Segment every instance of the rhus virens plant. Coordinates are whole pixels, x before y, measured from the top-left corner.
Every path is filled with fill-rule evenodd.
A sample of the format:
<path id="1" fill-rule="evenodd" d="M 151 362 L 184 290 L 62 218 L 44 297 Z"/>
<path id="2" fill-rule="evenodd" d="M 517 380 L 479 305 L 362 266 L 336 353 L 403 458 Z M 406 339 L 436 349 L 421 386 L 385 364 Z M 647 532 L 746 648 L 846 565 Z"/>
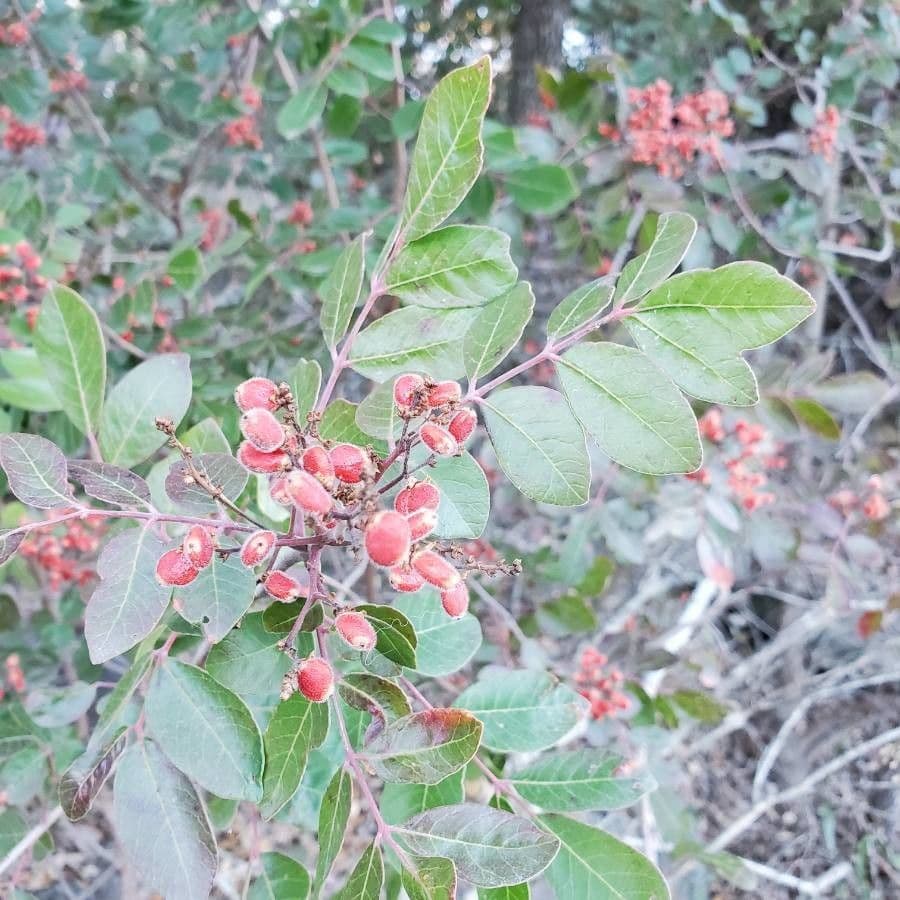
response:
<path id="1" fill-rule="evenodd" d="M 34 517 L 2 534 L 3 560 L 48 523 L 89 520 L 104 525 L 97 586 L 85 609 L 84 636 L 95 666 L 127 657 L 123 676 L 97 704 L 91 740 L 59 781 L 60 802 L 67 817 L 81 820 L 112 773 L 117 836 L 146 884 L 170 898 L 201 898 L 210 892 L 218 865 L 215 832 L 241 802 L 255 804 L 262 818 L 283 817 L 299 794 L 309 760 L 329 770 L 319 812 L 314 872 L 280 852 L 252 859 L 250 896 L 374 898 L 404 890 L 413 899 L 454 897 L 458 882 L 475 885 L 482 897 L 527 897 L 529 881 L 541 875 L 559 898 L 667 897 L 666 883 L 650 860 L 579 814 L 628 806 L 653 787 L 649 779 L 620 768 L 617 758 L 579 747 L 576 729 L 590 710 L 584 698 L 543 669 L 484 666 L 470 685 L 453 696 L 444 678 L 470 666 L 483 638 L 467 586 L 482 578 L 516 577 L 519 561 L 482 560 L 464 543 L 480 536 L 489 514 L 489 485 L 477 458 L 491 446 L 502 473 L 528 498 L 562 507 L 580 506 L 590 498 L 591 468 L 586 435 L 616 463 L 653 475 L 694 472 L 702 462 L 697 422 L 687 395 L 714 404 L 748 405 L 757 401 L 756 381 L 741 352 L 777 340 L 812 312 L 809 294 L 764 264 L 742 262 L 673 276 L 694 235 L 695 222 L 682 212 L 660 216 L 654 242 L 614 276 L 589 283 L 563 299 L 550 316 L 544 349 L 513 368 L 502 368 L 533 312 L 532 287 L 518 280 L 506 235 L 492 228 L 446 223 L 478 177 L 482 162 L 481 128 L 491 91 L 491 65 L 486 59 L 447 75 L 427 101 L 396 226 L 380 249 L 365 234 L 347 243 L 319 291 L 322 337 L 331 355 L 326 378 L 315 360 L 285 360 L 283 370 L 236 385 L 242 439 L 232 448 L 214 426 L 178 430 L 192 399 L 188 356 L 164 353 L 139 364 L 107 391 L 105 344 L 97 316 L 74 291 L 56 286 L 45 297 L 34 334 L 35 350 L 91 458 L 68 461 L 56 445 L 32 433 L 0 436 L 0 460 L 16 498 L 53 518 Z M 338 889 L 331 874 L 356 801 L 370 818 L 368 844 Z M 371 564 L 376 602 L 365 602 L 335 574 Z M 560 389 L 515 383 L 537 364 L 554 365 Z M 339 386 L 357 390 L 361 379 L 371 383 L 359 405 L 337 396 Z M 381 298 L 393 298 L 396 308 L 376 317 Z M 603 327 L 616 328 L 616 342 L 598 339 Z"/>

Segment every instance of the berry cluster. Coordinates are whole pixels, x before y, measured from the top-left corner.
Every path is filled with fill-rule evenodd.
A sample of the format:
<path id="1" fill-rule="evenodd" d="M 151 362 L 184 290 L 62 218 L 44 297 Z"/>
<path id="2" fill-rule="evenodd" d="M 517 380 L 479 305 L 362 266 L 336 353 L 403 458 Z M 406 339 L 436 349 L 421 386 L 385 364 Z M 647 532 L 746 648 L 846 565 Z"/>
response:
<path id="1" fill-rule="evenodd" d="M 79 520 L 69 520 L 59 524 L 51 523 L 34 530 L 28 540 L 23 543 L 20 550 L 22 556 L 32 561 L 36 571 L 41 573 L 50 591 L 55 595 L 70 585 L 83 586 L 95 576 L 94 562 L 86 563 L 85 559 L 95 557 L 106 529 L 103 518 L 88 517 Z M 59 516 L 65 515 L 67 510 L 58 511 Z"/>
<path id="2" fill-rule="evenodd" d="M 290 213 L 287 219 L 287 223 L 300 227 L 305 227 L 312 223 L 314 216 L 313 210 L 311 204 L 305 200 L 298 200 L 292 205 Z"/>
<path id="3" fill-rule="evenodd" d="M 631 704 L 629 698 L 620 690 L 624 677 L 621 671 L 616 668 L 607 669 L 608 658 L 593 647 L 589 646 L 583 651 L 579 661 L 579 668 L 574 677 L 580 695 L 589 701 L 591 717 L 598 720 L 629 709 Z"/>
<path id="4" fill-rule="evenodd" d="M 25 44 L 29 41 L 30 31 L 28 23 L 24 21 L 19 20 L 6 24 L 0 23 L 0 45 L 7 46 L 21 46 Z"/>
<path id="5" fill-rule="evenodd" d="M 86 75 L 82 72 L 75 69 L 71 69 L 59 73 L 50 79 L 50 90 L 54 93 L 61 94 L 84 91 L 88 86 L 88 80 Z"/>
<path id="6" fill-rule="evenodd" d="M 257 150 L 262 150 L 263 142 L 258 130 L 254 115 L 247 114 L 231 120 L 224 125 L 224 130 L 227 147 L 242 147 Z"/>
<path id="7" fill-rule="evenodd" d="M 207 252 L 215 248 L 225 236 L 227 224 L 224 212 L 218 208 L 209 208 L 199 212 L 198 217 L 205 227 L 200 240 L 200 248 Z"/>
<path id="8" fill-rule="evenodd" d="M 37 272 L 42 263 L 41 257 L 27 241 L 20 241 L 12 248 L 6 244 L 0 244 L 0 303 L 20 304 L 31 300 L 39 302 L 47 284 L 46 279 Z M 9 261 L 14 254 L 15 261 Z"/>
<path id="9" fill-rule="evenodd" d="M 20 655 L 14 653 L 7 656 L 5 661 L 6 683 L 14 693 L 21 694 L 25 692 L 27 688 L 27 684 L 24 672 L 21 665 Z M 0 685 L 0 699 L 3 699 L 5 692 L 4 688 Z"/>
<path id="10" fill-rule="evenodd" d="M 843 489 L 836 492 L 828 498 L 829 504 L 845 516 L 849 516 L 854 510 L 859 509 L 865 518 L 871 521 L 878 522 L 886 520 L 891 512 L 891 504 L 885 495 L 884 479 L 878 475 L 873 475 L 868 479 L 865 490 L 858 493 L 850 489 Z"/>
<path id="11" fill-rule="evenodd" d="M 840 113 L 835 105 L 829 105 L 817 115 L 816 123 L 811 130 L 808 139 L 809 148 L 811 153 L 822 156 L 828 162 L 833 162 L 840 123 Z"/>
<path id="12" fill-rule="evenodd" d="M 46 133 L 40 125 L 29 125 L 16 118 L 8 106 L 0 106 L 0 122 L 6 126 L 3 138 L 3 147 L 10 152 L 18 154 L 30 147 L 43 146 L 46 142 Z"/>

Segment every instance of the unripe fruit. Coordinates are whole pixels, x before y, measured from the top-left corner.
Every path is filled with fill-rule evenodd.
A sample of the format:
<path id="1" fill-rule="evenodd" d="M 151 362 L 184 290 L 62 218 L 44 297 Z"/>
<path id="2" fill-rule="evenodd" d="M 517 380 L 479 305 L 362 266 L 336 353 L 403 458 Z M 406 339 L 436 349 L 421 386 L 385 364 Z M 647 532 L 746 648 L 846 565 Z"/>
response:
<path id="1" fill-rule="evenodd" d="M 269 556 L 275 544 L 276 536 L 274 532 L 267 530 L 259 530 L 250 534 L 244 542 L 240 551 L 240 561 L 245 567 L 252 568 L 258 565 Z"/>
<path id="2" fill-rule="evenodd" d="M 396 590 L 405 593 L 413 593 L 421 589 L 425 583 L 425 579 L 417 572 L 410 567 L 405 565 L 392 567 L 389 572 L 389 580 L 392 587 Z"/>
<path id="3" fill-rule="evenodd" d="M 459 449 L 456 439 L 444 428 L 428 421 L 419 429 L 419 435 L 423 443 L 436 454 L 442 456 L 451 456 L 457 453 Z"/>
<path id="4" fill-rule="evenodd" d="M 245 441 L 240 444 L 237 453 L 237 460 L 246 468 L 253 472 L 264 474 L 273 474 L 283 472 L 290 467 L 290 459 L 287 454 L 280 450 L 272 452 L 263 452 L 256 448 L 249 441 Z"/>
<path id="5" fill-rule="evenodd" d="M 398 493 L 394 501 L 395 509 L 404 515 L 408 515 L 422 508 L 437 510 L 440 503 L 440 491 L 435 485 L 429 482 L 417 482 L 409 487 L 405 488 Z"/>
<path id="6" fill-rule="evenodd" d="M 329 455 L 333 466 L 335 474 L 340 481 L 351 484 L 360 482 L 365 474 L 372 471 L 371 461 L 363 449 L 351 444 L 339 444 L 332 448 Z"/>
<path id="7" fill-rule="evenodd" d="M 356 650 L 367 652 L 375 647 L 377 636 L 373 627 L 364 614 L 348 611 L 338 614 L 335 620 L 335 628 L 342 639 L 351 647 Z"/>
<path id="8" fill-rule="evenodd" d="M 156 566 L 156 577 L 161 584 L 169 586 L 183 586 L 192 582 L 200 574 L 198 570 L 183 553 L 181 548 L 177 548 L 168 551 L 161 556 Z"/>
<path id="9" fill-rule="evenodd" d="M 307 589 L 293 577 L 280 570 L 274 570 L 267 573 L 262 580 L 263 586 L 266 592 L 275 599 L 285 602 L 291 602 L 308 593 Z"/>
<path id="10" fill-rule="evenodd" d="M 453 565 L 436 552 L 432 550 L 423 550 L 413 555 L 411 562 L 413 569 L 429 583 L 443 590 L 447 590 L 454 587 L 460 580 L 459 573 Z"/>
<path id="11" fill-rule="evenodd" d="M 293 470 L 286 476 L 285 487 L 286 492 L 293 504 L 310 513 L 325 514 L 331 510 L 333 503 L 332 497 L 317 479 L 306 471 L 300 470 Z"/>
<path id="12" fill-rule="evenodd" d="M 477 424 L 477 417 L 474 411 L 469 408 L 463 408 L 456 413 L 451 420 L 448 426 L 448 430 L 460 445 L 464 444 L 473 433 Z"/>
<path id="13" fill-rule="evenodd" d="M 334 682 L 334 677 L 331 669 L 327 662 L 317 657 L 310 657 L 302 662 L 297 671 L 297 683 L 299 691 L 310 701 L 318 703 L 325 702 L 333 692 Z"/>
<path id="14" fill-rule="evenodd" d="M 410 525 L 405 517 L 395 511 L 388 510 L 377 512 L 365 529 L 365 548 L 372 562 L 380 566 L 389 567 L 397 565 L 407 557 L 410 549 L 411 537 Z"/>
<path id="15" fill-rule="evenodd" d="M 423 508 L 411 514 L 407 517 L 411 533 L 411 538 L 413 542 L 420 540 L 432 532 L 435 528 L 437 524 L 438 518 L 437 512 L 433 509 Z"/>
<path id="16" fill-rule="evenodd" d="M 253 408 L 264 408 L 272 411 L 276 408 L 275 397 L 277 386 L 269 379 L 261 377 L 253 377 L 240 384 L 235 391 L 234 398 L 237 405 L 243 412 Z"/>
<path id="17" fill-rule="evenodd" d="M 190 528 L 185 537 L 182 546 L 182 552 L 194 568 L 199 569 L 205 568 L 211 563 L 214 550 L 214 542 L 207 528 L 201 525 L 195 525 Z"/>
<path id="18" fill-rule="evenodd" d="M 272 452 L 277 450 L 285 444 L 285 432 L 282 424 L 270 411 L 264 408 L 252 408 L 243 414 L 240 421 L 240 430 L 244 437 L 257 449 L 264 452 Z"/>
<path id="19" fill-rule="evenodd" d="M 460 385 L 454 381 L 440 381 L 430 389 L 427 396 L 428 405 L 432 408 L 448 405 L 453 402 L 457 402 L 461 399 L 462 393 Z"/>
<path id="20" fill-rule="evenodd" d="M 467 612 L 469 603 L 469 591 L 464 581 L 460 580 L 454 587 L 441 592 L 441 602 L 444 609 L 447 614 L 454 618 L 458 618 L 462 616 Z"/>
<path id="21" fill-rule="evenodd" d="M 335 469 L 327 450 L 321 446 L 314 446 L 305 450 L 302 457 L 302 464 L 305 471 L 317 478 L 324 486 L 329 487 L 333 486 L 335 479 Z"/>
<path id="22" fill-rule="evenodd" d="M 396 407 L 402 413 L 409 413 L 414 411 L 417 405 L 417 396 L 422 396 L 425 388 L 425 381 L 421 376 L 414 374 L 405 374 L 398 377 L 394 383 L 393 396 Z"/>

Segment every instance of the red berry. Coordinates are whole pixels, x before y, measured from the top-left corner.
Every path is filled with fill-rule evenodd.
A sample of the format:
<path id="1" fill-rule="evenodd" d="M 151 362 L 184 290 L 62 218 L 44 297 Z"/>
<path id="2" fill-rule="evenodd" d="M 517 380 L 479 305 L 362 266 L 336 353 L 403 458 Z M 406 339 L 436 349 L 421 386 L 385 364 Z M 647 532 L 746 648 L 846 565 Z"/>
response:
<path id="1" fill-rule="evenodd" d="M 451 456 L 457 453 L 459 449 L 457 441 L 449 431 L 435 423 L 427 422 L 419 429 L 419 435 L 423 443 L 436 454 L 442 456 Z"/>
<path id="2" fill-rule="evenodd" d="M 188 531 L 183 541 L 182 552 L 192 566 L 198 569 L 206 568 L 211 563 L 214 550 L 214 542 L 207 528 L 200 525 L 194 525 Z"/>
<path id="3" fill-rule="evenodd" d="M 291 602 L 302 596 L 306 596 L 308 591 L 301 583 L 291 576 L 280 570 L 274 570 L 267 573 L 262 580 L 263 586 L 267 593 L 275 599 L 285 602 Z"/>
<path id="4" fill-rule="evenodd" d="M 389 580 L 393 588 L 398 591 L 405 593 L 413 593 L 419 590 L 424 586 L 425 582 L 424 578 L 417 572 L 407 565 L 392 567 L 389 572 Z"/>
<path id="5" fill-rule="evenodd" d="M 245 567 L 252 568 L 258 565 L 269 556 L 275 544 L 276 536 L 274 532 L 267 530 L 259 530 L 250 534 L 244 542 L 240 551 L 240 561 Z"/>
<path id="6" fill-rule="evenodd" d="M 328 663 L 318 657 L 310 657 L 302 662 L 297 671 L 297 682 L 300 692 L 309 700 L 316 703 L 325 702 L 333 692 L 334 680 L 332 671 Z"/>
<path id="7" fill-rule="evenodd" d="M 459 573 L 453 565 L 436 552 L 432 550 L 424 550 L 414 554 L 411 561 L 412 568 L 427 581 L 433 585 L 444 590 L 454 587 L 460 580 Z"/>
<path id="8" fill-rule="evenodd" d="M 473 433 L 477 424 L 477 417 L 474 411 L 469 408 L 463 408 L 456 413 L 451 420 L 448 426 L 448 430 L 460 445 L 464 444 Z"/>
<path id="9" fill-rule="evenodd" d="M 272 411 L 276 408 L 275 397 L 277 386 L 269 379 L 261 377 L 253 377 L 243 382 L 236 388 L 234 396 L 236 404 L 243 412 L 253 408 L 264 408 Z"/>
<path id="10" fill-rule="evenodd" d="M 425 381 L 421 376 L 414 374 L 405 374 L 398 377 L 394 382 L 393 395 L 396 407 L 402 413 L 411 413 L 420 405 L 418 401 L 423 394 L 425 386 Z"/>
<path id="11" fill-rule="evenodd" d="M 464 581 L 460 580 L 454 587 L 441 591 L 441 602 L 444 609 L 447 614 L 454 618 L 458 618 L 462 616 L 467 612 L 469 603 L 469 591 Z"/>
<path id="12" fill-rule="evenodd" d="M 363 449 L 351 444 L 339 444 L 332 448 L 329 455 L 334 468 L 335 474 L 340 481 L 351 484 L 360 482 L 365 474 L 371 472 L 372 468 L 371 460 Z"/>
<path id="13" fill-rule="evenodd" d="M 263 474 L 273 474 L 285 471 L 290 467 L 290 459 L 287 454 L 280 450 L 272 452 L 264 452 L 256 448 L 249 441 L 245 441 L 240 444 L 237 454 L 238 461 L 250 471 Z"/>
<path id="14" fill-rule="evenodd" d="M 411 537 L 410 525 L 405 517 L 395 511 L 388 510 L 375 513 L 365 530 L 365 546 L 371 561 L 378 565 L 388 567 L 397 565 L 407 557 L 410 549 Z"/>
<path id="15" fill-rule="evenodd" d="M 310 513 L 325 514 L 331 510 L 333 503 L 332 497 L 317 479 L 306 471 L 300 470 L 292 470 L 285 478 L 285 490 L 293 504 Z"/>
<path id="16" fill-rule="evenodd" d="M 350 646 L 356 650 L 367 652 L 373 649 L 376 643 L 376 633 L 373 627 L 364 614 L 351 611 L 339 613 L 335 620 L 335 628 L 342 639 Z"/>
<path id="17" fill-rule="evenodd" d="M 435 510 L 427 508 L 423 508 L 411 514 L 407 518 L 411 533 L 411 538 L 413 542 L 420 540 L 429 534 L 435 529 L 438 519 L 438 515 Z"/>
<path id="18" fill-rule="evenodd" d="M 302 463 L 304 470 L 315 477 L 325 486 L 330 488 L 334 485 L 335 475 L 335 469 L 327 450 L 321 446 L 314 446 L 305 450 L 302 457 Z"/>
<path id="19" fill-rule="evenodd" d="M 457 402 L 461 399 L 462 393 L 460 385 L 454 381 L 442 381 L 433 386 L 429 391 L 427 397 L 428 404 L 431 408 L 435 408 Z"/>
<path id="20" fill-rule="evenodd" d="M 418 482 L 400 491 L 394 501 L 395 509 L 404 515 L 408 515 L 422 508 L 437 510 L 440 503 L 440 493 L 438 488 L 430 482 Z"/>
<path id="21" fill-rule="evenodd" d="M 198 570 L 184 554 L 181 548 L 177 548 L 168 551 L 161 556 L 156 567 L 156 577 L 161 584 L 169 586 L 182 586 L 190 583 L 200 574 Z"/>
<path id="22" fill-rule="evenodd" d="M 285 434 L 283 425 L 267 408 L 255 407 L 245 412 L 240 421 L 240 430 L 244 437 L 257 449 L 264 452 L 272 452 L 277 450 L 285 444 Z"/>

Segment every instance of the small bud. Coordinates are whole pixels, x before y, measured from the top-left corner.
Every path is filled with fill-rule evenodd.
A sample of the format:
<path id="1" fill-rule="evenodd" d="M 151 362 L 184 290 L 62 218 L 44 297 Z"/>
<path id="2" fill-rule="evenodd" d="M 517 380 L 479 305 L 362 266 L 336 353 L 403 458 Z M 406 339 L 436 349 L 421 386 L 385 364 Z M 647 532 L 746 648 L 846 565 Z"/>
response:
<path id="1" fill-rule="evenodd" d="M 206 568 L 211 563 L 214 550 L 214 542 L 207 528 L 200 525 L 194 525 L 188 531 L 183 541 L 182 552 L 192 566 L 198 569 Z"/>
<path id="2" fill-rule="evenodd" d="M 376 632 L 366 616 L 358 612 L 349 611 L 338 614 L 335 620 L 335 628 L 342 639 L 351 647 L 356 650 L 367 652 L 373 649 L 376 643 Z"/>
<path id="3" fill-rule="evenodd" d="M 400 491 L 394 501 L 395 509 L 406 516 L 422 508 L 437 510 L 440 503 L 440 491 L 435 485 L 429 482 L 418 482 Z"/>
<path id="4" fill-rule="evenodd" d="M 272 452 L 264 452 L 256 448 L 249 441 L 245 441 L 240 444 L 237 454 L 237 460 L 246 468 L 253 472 L 264 474 L 273 474 L 285 471 L 290 467 L 290 459 L 287 454 L 280 450 Z"/>
<path id="5" fill-rule="evenodd" d="M 394 511 L 380 511 L 373 516 L 365 531 L 365 546 L 370 559 L 377 565 L 388 567 L 397 565 L 407 557 L 410 549 L 411 531 L 407 518 Z"/>
<path id="6" fill-rule="evenodd" d="M 156 566 L 156 577 L 161 584 L 169 586 L 183 586 L 192 582 L 199 574 L 198 570 L 183 553 L 181 548 L 177 548 L 168 551 L 161 556 Z"/>
<path id="7" fill-rule="evenodd" d="M 440 381 L 430 389 L 427 396 L 428 405 L 432 408 L 436 408 L 457 402 L 461 399 L 462 393 L 460 385 L 454 381 Z"/>
<path id="8" fill-rule="evenodd" d="M 419 436 L 424 444 L 438 456 L 451 456 L 457 453 L 459 449 L 456 439 L 444 428 L 428 421 L 419 429 Z"/>
<path id="9" fill-rule="evenodd" d="M 455 586 L 460 580 L 459 573 L 453 565 L 436 552 L 432 550 L 424 550 L 414 554 L 411 561 L 412 568 L 429 583 L 443 590 L 447 590 Z"/>
<path id="10" fill-rule="evenodd" d="M 409 515 L 407 518 L 410 528 L 411 534 L 411 538 L 413 542 L 420 540 L 425 537 L 433 531 L 437 525 L 438 519 L 438 515 L 435 510 L 427 508 L 422 508 Z"/>
<path id="11" fill-rule="evenodd" d="M 285 442 L 285 434 L 283 425 L 267 408 L 255 407 L 245 412 L 242 416 L 240 422 L 240 430 L 244 437 L 257 449 L 264 452 L 274 452 L 283 446 Z"/>
<path id="12" fill-rule="evenodd" d="M 270 411 L 276 409 L 275 396 L 277 389 L 275 383 L 264 377 L 253 377 L 243 382 L 236 388 L 234 396 L 235 402 L 241 411 L 246 411 L 253 408 L 264 408 Z"/>
<path id="13" fill-rule="evenodd" d="M 417 572 L 407 565 L 393 566 L 389 572 L 389 580 L 392 587 L 396 590 L 405 593 L 413 593 L 419 590 L 424 586 L 425 582 L 424 578 Z"/>
<path id="14" fill-rule="evenodd" d="M 421 376 L 414 374 L 405 374 L 398 377 L 394 382 L 393 395 L 395 405 L 400 413 L 413 413 L 418 405 L 417 400 L 424 393 L 425 381 Z"/>
<path id="15" fill-rule="evenodd" d="M 448 431 L 457 441 L 461 445 L 465 443 L 475 430 L 477 423 L 477 417 L 474 411 L 469 408 L 463 408 L 456 413 L 451 420 L 448 426 Z"/>
<path id="16" fill-rule="evenodd" d="M 462 616 L 467 612 L 469 603 L 469 591 L 464 581 L 460 580 L 455 586 L 441 592 L 441 602 L 444 609 L 447 614 L 454 618 L 458 618 Z"/>
<path id="17" fill-rule="evenodd" d="M 300 691 L 309 701 L 318 703 L 325 702 L 333 692 L 334 678 L 331 668 L 326 661 L 316 657 L 310 657 L 302 662 L 297 671 L 297 684 Z"/>
<path id="18" fill-rule="evenodd" d="M 329 493 L 315 477 L 303 470 L 293 470 L 286 476 L 285 487 L 286 492 L 293 504 L 310 513 L 325 514 L 331 510 L 334 501 Z"/>
<path id="19" fill-rule="evenodd" d="M 244 542 L 240 551 L 240 561 L 245 567 L 252 568 L 258 565 L 268 557 L 274 547 L 276 536 L 274 532 L 267 530 L 259 530 L 250 534 Z"/>
<path id="20" fill-rule="evenodd" d="M 285 602 L 291 602 L 302 596 L 306 596 L 308 591 L 301 583 L 291 576 L 280 570 L 274 570 L 265 574 L 262 580 L 263 587 L 270 596 L 277 600 Z"/>
<path id="21" fill-rule="evenodd" d="M 305 450 L 302 457 L 302 464 L 305 471 L 312 475 L 324 485 L 329 488 L 334 485 L 335 477 L 335 469 L 327 450 L 321 446 L 314 446 Z"/>
<path id="22" fill-rule="evenodd" d="M 339 444 L 332 448 L 329 455 L 333 466 L 335 474 L 340 481 L 350 484 L 357 483 L 362 480 L 365 474 L 372 471 L 371 461 L 365 451 L 361 448 L 351 444 Z"/>

